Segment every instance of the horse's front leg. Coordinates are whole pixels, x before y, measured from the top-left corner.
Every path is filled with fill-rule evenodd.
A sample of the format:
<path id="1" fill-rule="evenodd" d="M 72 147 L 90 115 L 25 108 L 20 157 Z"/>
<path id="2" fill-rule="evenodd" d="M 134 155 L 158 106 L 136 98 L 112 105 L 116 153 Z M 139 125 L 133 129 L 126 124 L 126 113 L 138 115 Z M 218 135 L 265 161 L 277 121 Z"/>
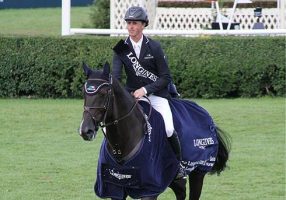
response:
<path id="1" fill-rule="evenodd" d="M 186 187 L 187 179 L 184 179 L 183 178 L 174 180 L 173 181 L 169 186 L 173 191 L 175 193 L 176 199 L 177 200 L 185 200 L 186 198 Z"/>
<path id="2" fill-rule="evenodd" d="M 157 200 L 157 196 L 153 197 L 146 197 L 140 199 L 142 200 Z M 126 198 L 122 199 L 116 199 L 112 198 L 111 200 L 126 200 Z"/>
<path id="3" fill-rule="evenodd" d="M 152 196 L 154 197 L 144 197 L 140 199 L 142 200 L 157 200 L 157 196 Z"/>

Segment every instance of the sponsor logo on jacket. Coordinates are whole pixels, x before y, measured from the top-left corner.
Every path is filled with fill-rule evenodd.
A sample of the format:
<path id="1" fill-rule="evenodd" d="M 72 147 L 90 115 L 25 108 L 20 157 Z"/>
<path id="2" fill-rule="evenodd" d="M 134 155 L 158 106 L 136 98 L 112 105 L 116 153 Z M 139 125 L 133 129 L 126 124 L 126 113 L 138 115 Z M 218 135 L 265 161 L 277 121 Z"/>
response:
<path id="1" fill-rule="evenodd" d="M 151 80 L 154 82 L 158 79 L 158 76 L 157 76 L 151 72 L 150 72 L 142 67 L 135 56 L 134 56 L 132 52 L 128 53 L 130 54 L 127 54 L 128 59 L 131 61 L 133 69 L 134 69 L 136 76 L 138 76 L 150 79 Z"/>

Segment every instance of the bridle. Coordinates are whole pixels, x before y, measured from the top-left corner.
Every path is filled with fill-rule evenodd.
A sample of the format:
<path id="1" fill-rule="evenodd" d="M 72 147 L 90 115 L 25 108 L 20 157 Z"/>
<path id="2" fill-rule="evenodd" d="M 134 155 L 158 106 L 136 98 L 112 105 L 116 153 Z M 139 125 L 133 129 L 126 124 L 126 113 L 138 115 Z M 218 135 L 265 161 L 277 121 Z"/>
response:
<path id="1" fill-rule="evenodd" d="M 111 105 L 111 100 L 114 95 L 114 93 L 112 83 L 112 77 L 110 74 L 109 81 L 107 81 L 103 79 L 96 78 L 92 79 L 88 79 L 87 81 L 99 81 L 103 83 L 96 88 L 92 88 L 90 91 L 87 87 L 87 82 L 85 83 L 84 88 L 86 94 L 89 95 L 96 95 L 101 89 L 102 88 L 106 86 L 110 88 L 107 90 L 107 94 L 105 98 L 103 106 L 86 106 L 86 98 L 85 96 L 84 108 L 84 112 L 90 113 L 89 114 L 93 120 L 94 124 L 97 125 L 97 124 L 102 128 L 107 127 L 111 125 L 117 125 L 119 121 L 120 121 L 128 117 L 134 110 L 138 102 L 136 99 L 135 103 L 132 106 L 130 110 L 125 114 L 110 122 L 106 123 L 107 114 L 110 109 Z M 94 109 L 103 109 L 104 113 L 102 119 L 98 122 L 97 123 L 95 117 L 92 113 L 93 108 Z"/>
<path id="2" fill-rule="evenodd" d="M 112 149 L 113 152 L 118 152 L 113 154 L 121 154 L 121 153 L 120 149 L 117 149 L 116 146 L 111 143 L 108 138 L 106 130 L 104 128 L 112 125 L 116 125 L 121 121 L 125 119 L 132 114 L 136 107 L 137 107 L 138 102 L 137 98 L 135 101 L 132 106 L 128 111 L 127 113 L 121 116 L 110 122 L 106 122 L 108 112 L 112 109 L 112 99 L 114 99 L 114 89 L 112 83 L 112 78 L 111 74 L 109 77 L 109 81 L 108 81 L 104 79 L 96 78 L 92 78 L 88 79 L 84 85 L 84 93 L 85 91 L 84 100 L 84 112 L 88 113 L 92 119 L 96 130 L 97 129 L 99 125 L 108 143 Z M 86 105 L 87 101 L 87 95 L 91 96 L 95 95 L 100 92 L 103 87 L 109 87 L 106 91 L 107 93 L 104 98 L 103 105 L 97 106 L 88 106 Z M 95 114 L 98 109 L 104 110 L 102 111 L 103 116 L 100 120 L 96 119 Z M 88 81 L 94 81 L 101 82 L 101 83 L 97 88 L 93 85 L 88 85 Z M 149 118 L 150 117 L 152 108 L 151 105 L 150 100 L 146 97 L 150 104 L 149 115 L 150 116 L 144 117 L 143 117 L 147 122 Z M 143 116 L 145 116 L 142 110 L 140 109 L 141 112 Z M 92 111 L 95 110 L 94 112 Z"/>

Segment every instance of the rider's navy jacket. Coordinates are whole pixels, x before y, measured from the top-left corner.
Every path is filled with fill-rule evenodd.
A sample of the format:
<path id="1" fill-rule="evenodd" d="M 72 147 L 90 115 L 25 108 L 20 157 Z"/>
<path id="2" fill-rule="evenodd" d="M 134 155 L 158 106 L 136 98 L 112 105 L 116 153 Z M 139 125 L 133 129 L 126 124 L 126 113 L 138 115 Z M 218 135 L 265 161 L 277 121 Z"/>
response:
<path id="1" fill-rule="evenodd" d="M 165 56 L 159 42 L 153 40 L 143 35 L 143 39 L 139 58 L 137 58 L 131 42 L 129 36 L 125 41 L 121 40 L 117 44 L 113 49 L 115 53 L 113 57 L 113 76 L 120 80 L 121 80 L 122 70 L 123 66 L 127 77 L 126 84 L 126 88 L 130 93 L 144 86 L 147 91 L 147 95 L 152 94 L 169 99 L 169 95 L 167 87 L 171 80 L 170 72 L 168 66 Z"/>

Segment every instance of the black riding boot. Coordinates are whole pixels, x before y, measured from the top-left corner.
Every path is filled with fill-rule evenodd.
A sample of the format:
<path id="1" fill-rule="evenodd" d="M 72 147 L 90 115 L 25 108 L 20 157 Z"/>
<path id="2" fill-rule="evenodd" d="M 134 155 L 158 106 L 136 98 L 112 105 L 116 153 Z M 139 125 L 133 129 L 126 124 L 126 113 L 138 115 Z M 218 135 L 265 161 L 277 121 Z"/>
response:
<path id="1" fill-rule="evenodd" d="M 168 140 L 178 160 L 180 161 L 179 170 L 175 179 L 184 178 L 185 178 L 186 174 L 185 175 L 185 170 L 182 164 L 181 163 L 182 159 L 182 155 L 180 142 L 176 131 L 174 131 L 173 135 L 170 137 L 168 137 Z"/>

